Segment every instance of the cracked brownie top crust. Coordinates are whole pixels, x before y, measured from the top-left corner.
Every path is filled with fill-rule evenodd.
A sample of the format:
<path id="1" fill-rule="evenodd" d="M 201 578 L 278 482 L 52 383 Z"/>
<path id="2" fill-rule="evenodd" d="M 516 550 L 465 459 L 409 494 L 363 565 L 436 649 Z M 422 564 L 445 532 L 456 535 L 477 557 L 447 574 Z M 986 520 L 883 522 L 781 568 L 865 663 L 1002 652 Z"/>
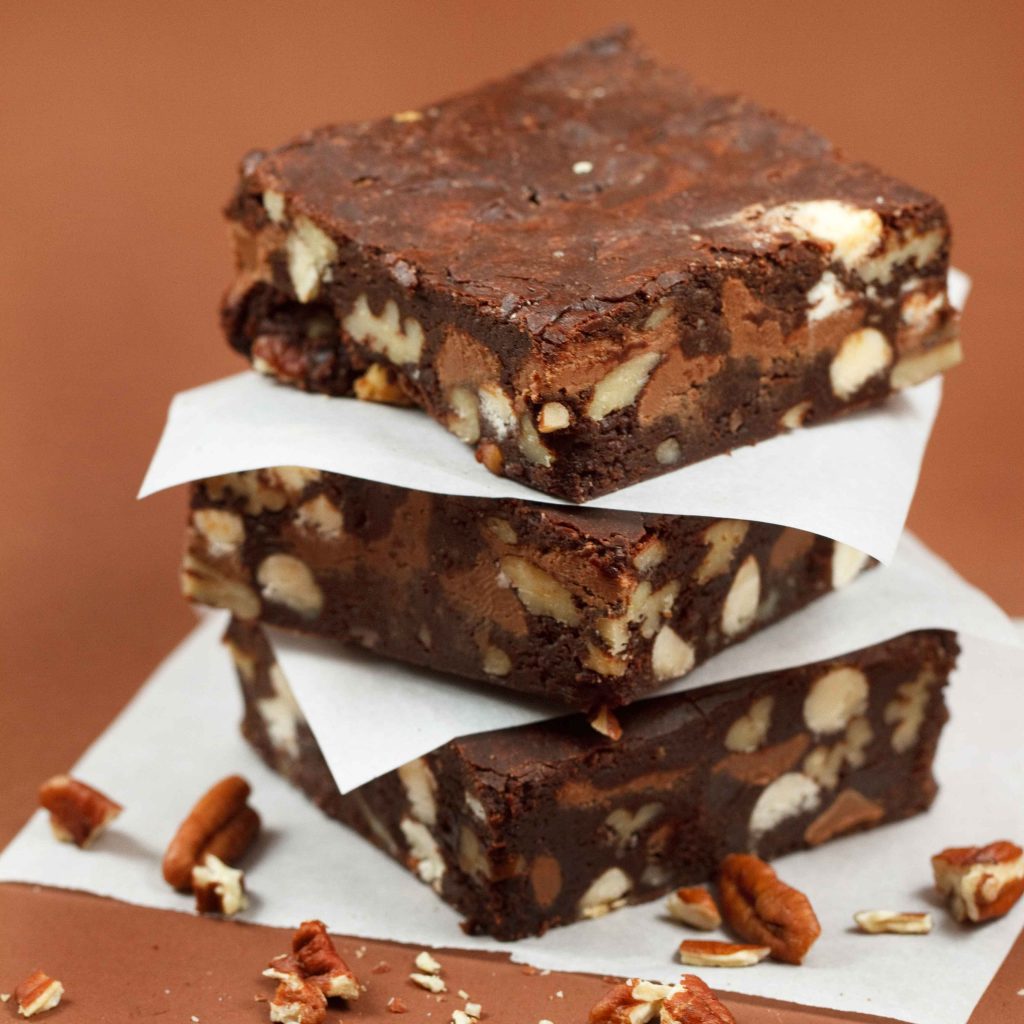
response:
<path id="1" fill-rule="evenodd" d="M 322 128 L 268 154 L 250 154 L 229 212 L 237 238 L 238 274 L 224 306 L 230 341 L 264 371 L 311 390 L 418 404 L 470 444 L 487 467 L 576 501 L 870 401 L 956 363 L 955 319 L 945 293 L 949 230 L 938 201 L 841 154 L 817 133 L 739 97 L 713 95 L 677 69 L 660 67 L 623 30 L 593 39 L 520 73 L 436 105 L 371 122 Z"/>

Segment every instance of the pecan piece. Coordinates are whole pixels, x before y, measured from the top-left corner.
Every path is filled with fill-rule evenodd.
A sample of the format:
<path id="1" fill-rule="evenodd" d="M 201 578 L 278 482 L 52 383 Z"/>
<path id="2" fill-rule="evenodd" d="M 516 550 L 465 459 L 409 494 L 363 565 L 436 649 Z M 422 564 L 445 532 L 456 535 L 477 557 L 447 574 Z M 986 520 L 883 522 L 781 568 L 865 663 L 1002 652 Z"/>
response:
<path id="1" fill-rule="evenodd" d="M 671 994 L 673 987 L 632 979 L 614 986 L 591 1010 L 588 1019 L 588 1024 L 647 1024 L 658 1016 L 665 999 Z"/>
<path id="2" fill-rule="evenodd" d="M 61 982 L 51 978 L 41 970 L 36 970 L 17 986 L 15 994 L 19 1014 L 27 1018 L 54 1008 L 59 1004 L 64 993 L 64 988 Z"/>
<path id="3" fill-rule="evenodd" d="M 39 804 L 50 813 L 50 824 L 55 837 L 61 841 L 70 842 L 81 848 L 88 847 L 94 840 L 121 812 L 123 808 L 104 794 L 90 786 L 67 775 L 54 775 L 39 788 Z"/>
<path id="4" fill-rule="evenodd" d="M 685 940 L 679 944 L 679 955 L 682 963 L 691 966 L 726 967 L 743 967 L 755 965 L 768 956 L 771 951 L 768 946 L 760 945 L 737 944 L 711 940 Z"/>
<path id="5" fill-rule="evenodd" d="M 931 915 L 924 912 L 899 912 L 883 910 L 859 911 L 852 916 L 861 931 L 870 934 L 928 934 L 931 929 Z"/>
<path id="6" fill-rule="evenodd" d="M 255 839 L 260 827 L 259 815 L 246 804 L 250 793 L 249 784 L 239 776 L 230 776 L 217 783 L 202 797 L 179 828 L 167 849 L 163 863 L 163 876 L 168 883 L 180 891 L 187 892 L 191 890 L 193 869 L 202 863 L 208 853 L 227 864 L 232 865 L 239 860 Z"/>
<path id="7" fill-rule="evenodd" d="M 667 897 L 666 906 L 671 917 L 694 928 L 709 931 L 718 928 L 721 924 L 721 915 L 713 896 L 702 886 L 679 888 Z"/>
<path id="8" fill-rule="evenodd" d="M 284 980 L 292 977 L 296 977 L 313 985 L 327 998 L 340 998 L 350 1001 L 358 999 L 360 990 L 357 978 L 336 950 L 323 922 L 318 920 L 310 920 L 302 923 L 292 937 L 292 952 L 275 957 L 263 972 L 265 976 Z"/>
<path id="9" fill-rule="evenodd" d="M 247 908 L 248 902 L 245 892 L 244 873 L 240 870 L 231 868 L 213 854 L 207 852 L 202 864 L 193 867 L 191 879 L 192 888 L 196 898 L 196 908 L 198 913 L 212 913 L 231 916 Z"/>
<path id="10" fill-rule="evenodd" d="M 1024 853 L 1020 846 L 1002 839 L 982 847 L 949 848 L 934 856 L 932 862 L 936 888 L 946 899 L 950 910 L 956 920 L 977 923 L 1002 916 L 1010 910 L 1024 892 Z"/>
<path id="11" fill-rule="evenodd" d="M 270 1021 L 276 1024 L 322 1024 L 326 1017 L 326 998 L 323 993 L 315 984 L 302 978 L 295 973 L 285 977 L 280 983 L 270 1004 Z"/>
<path id="12" fill-rule="evenodd" d="M 749 854 L 731 854 L 722 862 L 719 879 L 722 913 L 727 924 L 744 940 L 769 947 L 773 959 L 798 965 L 821 933 L 820 924 L 807 897 L 781 881 L 774 870 L 757 856 Z"/>
<path id="13" fill-rule="evenodd" d="M 736 1024 L 735 1018 L 701 979 L 692 975 L 683 975 L 679 984 L 674 991 L 664 1002 L 660 1013 L 659 1024 Z"/>

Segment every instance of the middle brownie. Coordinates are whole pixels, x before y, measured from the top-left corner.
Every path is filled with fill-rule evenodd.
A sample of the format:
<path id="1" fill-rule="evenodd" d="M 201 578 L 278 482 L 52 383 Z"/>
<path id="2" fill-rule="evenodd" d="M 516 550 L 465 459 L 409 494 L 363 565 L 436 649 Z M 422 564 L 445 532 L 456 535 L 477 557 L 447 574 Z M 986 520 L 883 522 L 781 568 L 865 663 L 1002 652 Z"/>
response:
<path id="1" fill-rule="evenodd" d="M 583 712 L 620 706 L 687 672 L 715 652 L 851 580 L 870 560 L 848 546 L 792 528 L 745 521 L 579 509 L 522 501 L 441 496 L 308 469 L 285 467 L 213 477 L 194 486 L 182 588 L 191 600 L 229 609 L 239 618 L 359 644 L 393 658 L 543 696 Z"/>

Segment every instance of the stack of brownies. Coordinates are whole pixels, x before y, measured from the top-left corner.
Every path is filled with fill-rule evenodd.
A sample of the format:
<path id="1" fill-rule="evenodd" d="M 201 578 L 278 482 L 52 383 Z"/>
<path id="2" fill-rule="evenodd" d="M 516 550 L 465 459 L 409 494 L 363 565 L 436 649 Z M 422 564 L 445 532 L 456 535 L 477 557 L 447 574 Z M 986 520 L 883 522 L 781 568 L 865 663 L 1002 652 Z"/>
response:
<path id="1" fill-rule="evenodd" d="M 738 97 L 714 95 L 655 62 L 624 33 L 610 33 L 464 96 L 376 121 L 323 128 L 272 152 L 248 155 L 229 212 L 238 266 L 222 315 L 231 344 L 260 372 L 307 391 L 422 408 L 424 445 L 444 426 L 475 450 L 480 469 L 521 481 L 563 503 L 443 496 L 304 468 L 276 467 L 207 479 L 194 486 L 183 586 L 190 599 L 232 611 L 228 640 L 246 698 L 245 734 L 263 757 L 331 815 L 407 866 L 466 917 L 467 929 L 510 940 L 711 878 L 727 853 L 751 850 L 767 858 L 925 810 L 936 793 L 930 766 L 946 713 L 941 692 L 957 656 L 954 636 L 940 631 L 915 632 L 833 660 L 667 696 L 648 696 L 728 645 L 853 581 L 871 559 L 828 538 L 761 522 L 591 510 L 578 503 L 723 452 L 872 405 L 959 362 L 957 319 L 947 300 L 949 225 L 938 201 L 840 154 L 818 134 Z M 264 625 L 361 645 L 384 656 L 550 699 L 551 721 L 457 739 L 342 796 L 274 659 Z"/>

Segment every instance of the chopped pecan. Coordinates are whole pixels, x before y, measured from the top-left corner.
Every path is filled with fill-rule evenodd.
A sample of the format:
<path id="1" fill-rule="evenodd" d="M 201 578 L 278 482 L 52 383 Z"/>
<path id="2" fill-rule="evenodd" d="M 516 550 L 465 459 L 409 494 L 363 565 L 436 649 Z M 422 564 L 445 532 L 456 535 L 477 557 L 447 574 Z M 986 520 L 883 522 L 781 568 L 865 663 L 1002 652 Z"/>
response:
<path id="1" fill-rule="evenodd" d="M 726 857 L 721 866 L 719 881 L 723 917 L 736 934 L 749 942 L 768 946 L 774 959 L 799 965 L 820 934 L 820 924 L 807 897 L 781 881 L 774 870 L 760 858 L 750 854 L 733 854 Z"/>
<path id="2" fill-rule="evenodd" d="M 715 900 L 708 890 L 700 886 L 679 888 L 667 897 L 666 905 L 669 913 L 673 918 L 692 927 L 702 930 L 714 930 L 721 925 L 721 915 Z"/>
<path id="3" fill-rule="evenodd" d="M 1004 839 L 981 847 L 948 848 L 931 859 L 937 889 L 946 899 L 950 910 L 956 920 L 977 923 L 1002 916 L 1010 910 L 1024 892 L 1024 852 L 1019 846 Z"/>
<path id="4" fill-rule="evenodd" d="M 854 919 L 860 930 L 870 934 L 928 934 L 931 929 L 931 915 L 924 912 L 899 912 L 883 910 L 871 910 L 854 913 Z"/>
<path id="5" fill-rule="evenodd" d="M 672 993 L 672 987 L 631 979 L 614 987 L 591 1009 L 588 1019 L 589 1024 L 647 1024 L 658 1016 L 665 999 Z"/>
<path id="6" fill-rule="evenodd" d="M 244 875 L 241 870 L 231 868 L 214 855 L 207 853 L 202 864 L 193 867 L 191 882 L 196 899 L 196 908 L 199 913 L 212 913 L 231 916 L 247 908 L 248 902 L 245 892 Z"/>
<path id="7" fill-rule="evenodd" d="M 123 808 L 98 790 L 67 775 L 55 775 L 45 782 L 39 789 L 39 801 L 42 807 L 50 812 L 50 824 L 56 838 L 65 842 L 72 842 L 80 848 L 85 848 L 120 814 Z"/>
<path id="8" fill-rule="evenodd" d="M 767 957 L 771 951 L 768 946 L 760 945 L 737 944 L 718 941 L 692 940 L 685 940 L 679 944 L 679 955 L 682 963 L 691 966 L 728 967 L 743 967 L 755 965 Z"/>
<path id="9" fill-rule="evenodd" d="M 684 975 L 676 985 L 664 985 L 631 979 L 612 988 L 602 1000 L 591 1009 L 588 1024 L 647 1024 L 656 1020 L 661 1024 L 736 1024 L 733 1016 L 718 1000 L 704 982 L 692 975 Z"/>
<path id="10" fill-rule="evenodd" d="M 36 970 L 17 986 L 14 993 L 18 1006 L 18 1013 L 26 1018 L 54 1008 L 59 1004 L 64 993 L 64 988 L 61 982 L 51 978 L 41 970 Z"/>
<path id="11" fill-rule="evenodd" d="M 692 975 L 683 975 L 673 992 L 663 1003 L 658 1024 L 736 1024 L 735 1018 L 701 979 Z"/>
<path id="12" fill-rule="evenodd" d="M 295 974 L 290 974 L 282 979 L 270 1004 L 270 1021 L 276 1024 L 321 1024 L 326 1018 L 326 998 L 321 990 L 314 984 Z"/>
<path id="13" fill-rule="evenodd" d="M 592 728 L 599 733 L 616 742 L 622 737 L 623 730 L 615 714 L 606 706 L 602 706 L 590 717 L 589 721 Z"/>
<path id="14" fill-rule="evenodd" d="M 323 922 L 318 920 L 310 920 L 302 923 L 292 937 L 292 952 L 275 957 L 263 973 L 267 977 L 283 979 L 297 977 L 315 986 L 325 997 L 332 998 L 336 997 L 351 1001 L 358 999 L 360 990 L 357 978 L 336 950 Z"/>
<path id="15" fill-rule="evenodd" d="M 185 892 L 190 891 L 193 870 L 210 853 L 228 865 L 234 865 L 250 846 L 259 831 L 260 819 L 256 812 L 246 804 L 251 788 L 241 776 L 230 776 L 217 783 L 201 798 L 181 825 L 168 847 L 163 862 L 163 874 L 166 881 L 176 889 Z"/>

